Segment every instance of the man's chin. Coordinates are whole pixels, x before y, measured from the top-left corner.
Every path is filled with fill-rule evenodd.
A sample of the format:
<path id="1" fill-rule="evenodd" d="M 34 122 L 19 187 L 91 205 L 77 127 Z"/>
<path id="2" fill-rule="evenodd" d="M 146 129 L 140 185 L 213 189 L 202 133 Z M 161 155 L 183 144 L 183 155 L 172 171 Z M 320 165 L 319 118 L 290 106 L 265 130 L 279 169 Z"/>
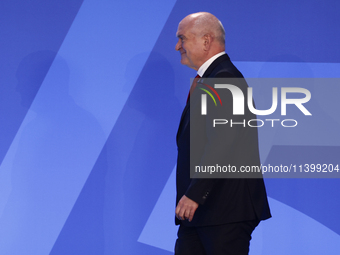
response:
<path id="1" fill-rule="evenodd" d="M 188 65 L 188 63 L 187 59 L 182 57 L 181 60 L 181 64 L 184 65 Z"/>

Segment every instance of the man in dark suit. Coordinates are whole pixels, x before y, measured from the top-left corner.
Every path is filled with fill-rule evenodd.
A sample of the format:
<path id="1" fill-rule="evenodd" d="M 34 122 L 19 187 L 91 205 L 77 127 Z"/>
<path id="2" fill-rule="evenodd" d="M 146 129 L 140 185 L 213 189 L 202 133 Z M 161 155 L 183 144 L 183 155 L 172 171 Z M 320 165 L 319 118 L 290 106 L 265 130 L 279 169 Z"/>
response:
<path id="1" fill-rule="evenodd" d="M 204 90 L 194 89 L 195 84 L 202 82 L 208 78 L 236 78 L 235 84 L 246 95 L 247 85 L 242 75 L 232 63 L 225 52 L 225 32 L 221 23 L 213 14 L 203 12 L 189 15 L 180 22 L 176 34 L 179 39 L 175 49 L 181 53 L 181 63 L 197 71 L 198 75 L 191 88 L 188 101 L 182 115 L 177 135 L 178 154 L 176 183 L 177 189 L 176 224 L 180 225 L 175 248 L 175 255 L 205 255 L 217 255 L 221 254 L 244 255 L 249 253 L 249 244 L 252 232 L 261 220 L 271 217 L 264 184 L 261 173 L 254 178 L 215 178 L 190 178 L 190 169 L 193 163 L 193 158 L 199 159 L 196 163 L 211 163 L 212 157 L 220 165 L 230 165 L 239 168 L 243 166 L 260 166 L 257 129 L 246 125 L 235 125 L 228 128 L 216 127 L 212 128 L 211 122 L 214 115 L 208 113 L 207 117 L 201 118 L 201 95 Z M 247 108 L 243 116 L 234 116 L 232 110 L 232 95 L 226 89 L 222 93 L 226 119 L 232 119 L 237 123 L 256 118 Z M 190 150 L 190 145 L 195 144 L 195 150 Z M 193 128 L 193 120 L 196 120 Z"/>

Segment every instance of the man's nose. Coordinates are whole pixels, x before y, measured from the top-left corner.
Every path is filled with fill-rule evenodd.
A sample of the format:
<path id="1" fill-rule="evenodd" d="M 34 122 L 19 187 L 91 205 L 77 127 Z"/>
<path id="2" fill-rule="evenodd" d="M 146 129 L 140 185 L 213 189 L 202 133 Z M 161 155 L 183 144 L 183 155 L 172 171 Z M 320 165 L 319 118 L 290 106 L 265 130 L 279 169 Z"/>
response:
<path id="1" fill-rule="evenodd" d="M 181 47 L 181 45 L 180 38 L 176 44 L 175 49 L 177 51 L 179 51 Z"/>

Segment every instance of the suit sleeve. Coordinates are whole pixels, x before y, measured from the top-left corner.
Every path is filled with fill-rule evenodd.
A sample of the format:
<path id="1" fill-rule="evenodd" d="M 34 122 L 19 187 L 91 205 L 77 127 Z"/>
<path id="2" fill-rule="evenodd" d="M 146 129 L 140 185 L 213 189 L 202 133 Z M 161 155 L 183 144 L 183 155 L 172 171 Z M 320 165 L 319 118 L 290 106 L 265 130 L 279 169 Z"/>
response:
<path id="1" fill-rule="evenodd" d="M 201 116 L 201 95 L 206 93 L 200 89 L 196 89 L 191 101 L 190 124 L 190 130 L 191 172 L 197 166 L 204 168 L 210 166 L 234 166 L 235 151 L 237 151 L 238 143 L 242 141 L 247 129 L 241 124 L 236 124 L 231 126 L 231 121 L 235 123 L 243 123 L 245 118 L 243 115 L 233 115 L 233 98 L 231 92 L 227 89 L 219 89 L 218 91 L 223 105 L 215 105 L 214 100 L 207 95 L 207 116 Z M 228 172 L 223 178 L 212 178 L 212 174 L 208 173 L 201 173 L 196 177 L 192 178 L 189 186 L 185 194 L 189 198 L 202 205 L 208 200 L 213 190 L 216 186 L 220 185 L 224 178 L 232 178 Z M 245 93 L 247 86 L 245 82 L 240 82 L 241 79 L 234 79 L 233 82 Z M 219 125 L 213 126 L 213 119 L 223 119 L 229 122 L 224 125 Z M 221 72 L 215 77 L 230 77 L 231 73 Z M 211 87 L 215 84 L 209 84 Z M 206 174 L 208 178 L 203 177 Z"/>

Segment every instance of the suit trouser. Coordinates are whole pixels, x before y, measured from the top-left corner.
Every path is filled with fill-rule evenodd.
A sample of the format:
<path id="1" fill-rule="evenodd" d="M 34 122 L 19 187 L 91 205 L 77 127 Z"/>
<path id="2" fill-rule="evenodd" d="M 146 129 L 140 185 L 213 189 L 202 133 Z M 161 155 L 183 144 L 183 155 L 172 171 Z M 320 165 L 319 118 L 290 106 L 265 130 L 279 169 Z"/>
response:
<path id="1" fill-rule="evenodd" d="M 245 221 L 214 226 L 194 227 L 187 227 L 181 224 L 178 231 L 178 239 L 176 240 L 175 251 L 175 255 L 248 255 L 249 251 L 249 246 L 252 232 L 259 223 L 257 220 Z"/>

